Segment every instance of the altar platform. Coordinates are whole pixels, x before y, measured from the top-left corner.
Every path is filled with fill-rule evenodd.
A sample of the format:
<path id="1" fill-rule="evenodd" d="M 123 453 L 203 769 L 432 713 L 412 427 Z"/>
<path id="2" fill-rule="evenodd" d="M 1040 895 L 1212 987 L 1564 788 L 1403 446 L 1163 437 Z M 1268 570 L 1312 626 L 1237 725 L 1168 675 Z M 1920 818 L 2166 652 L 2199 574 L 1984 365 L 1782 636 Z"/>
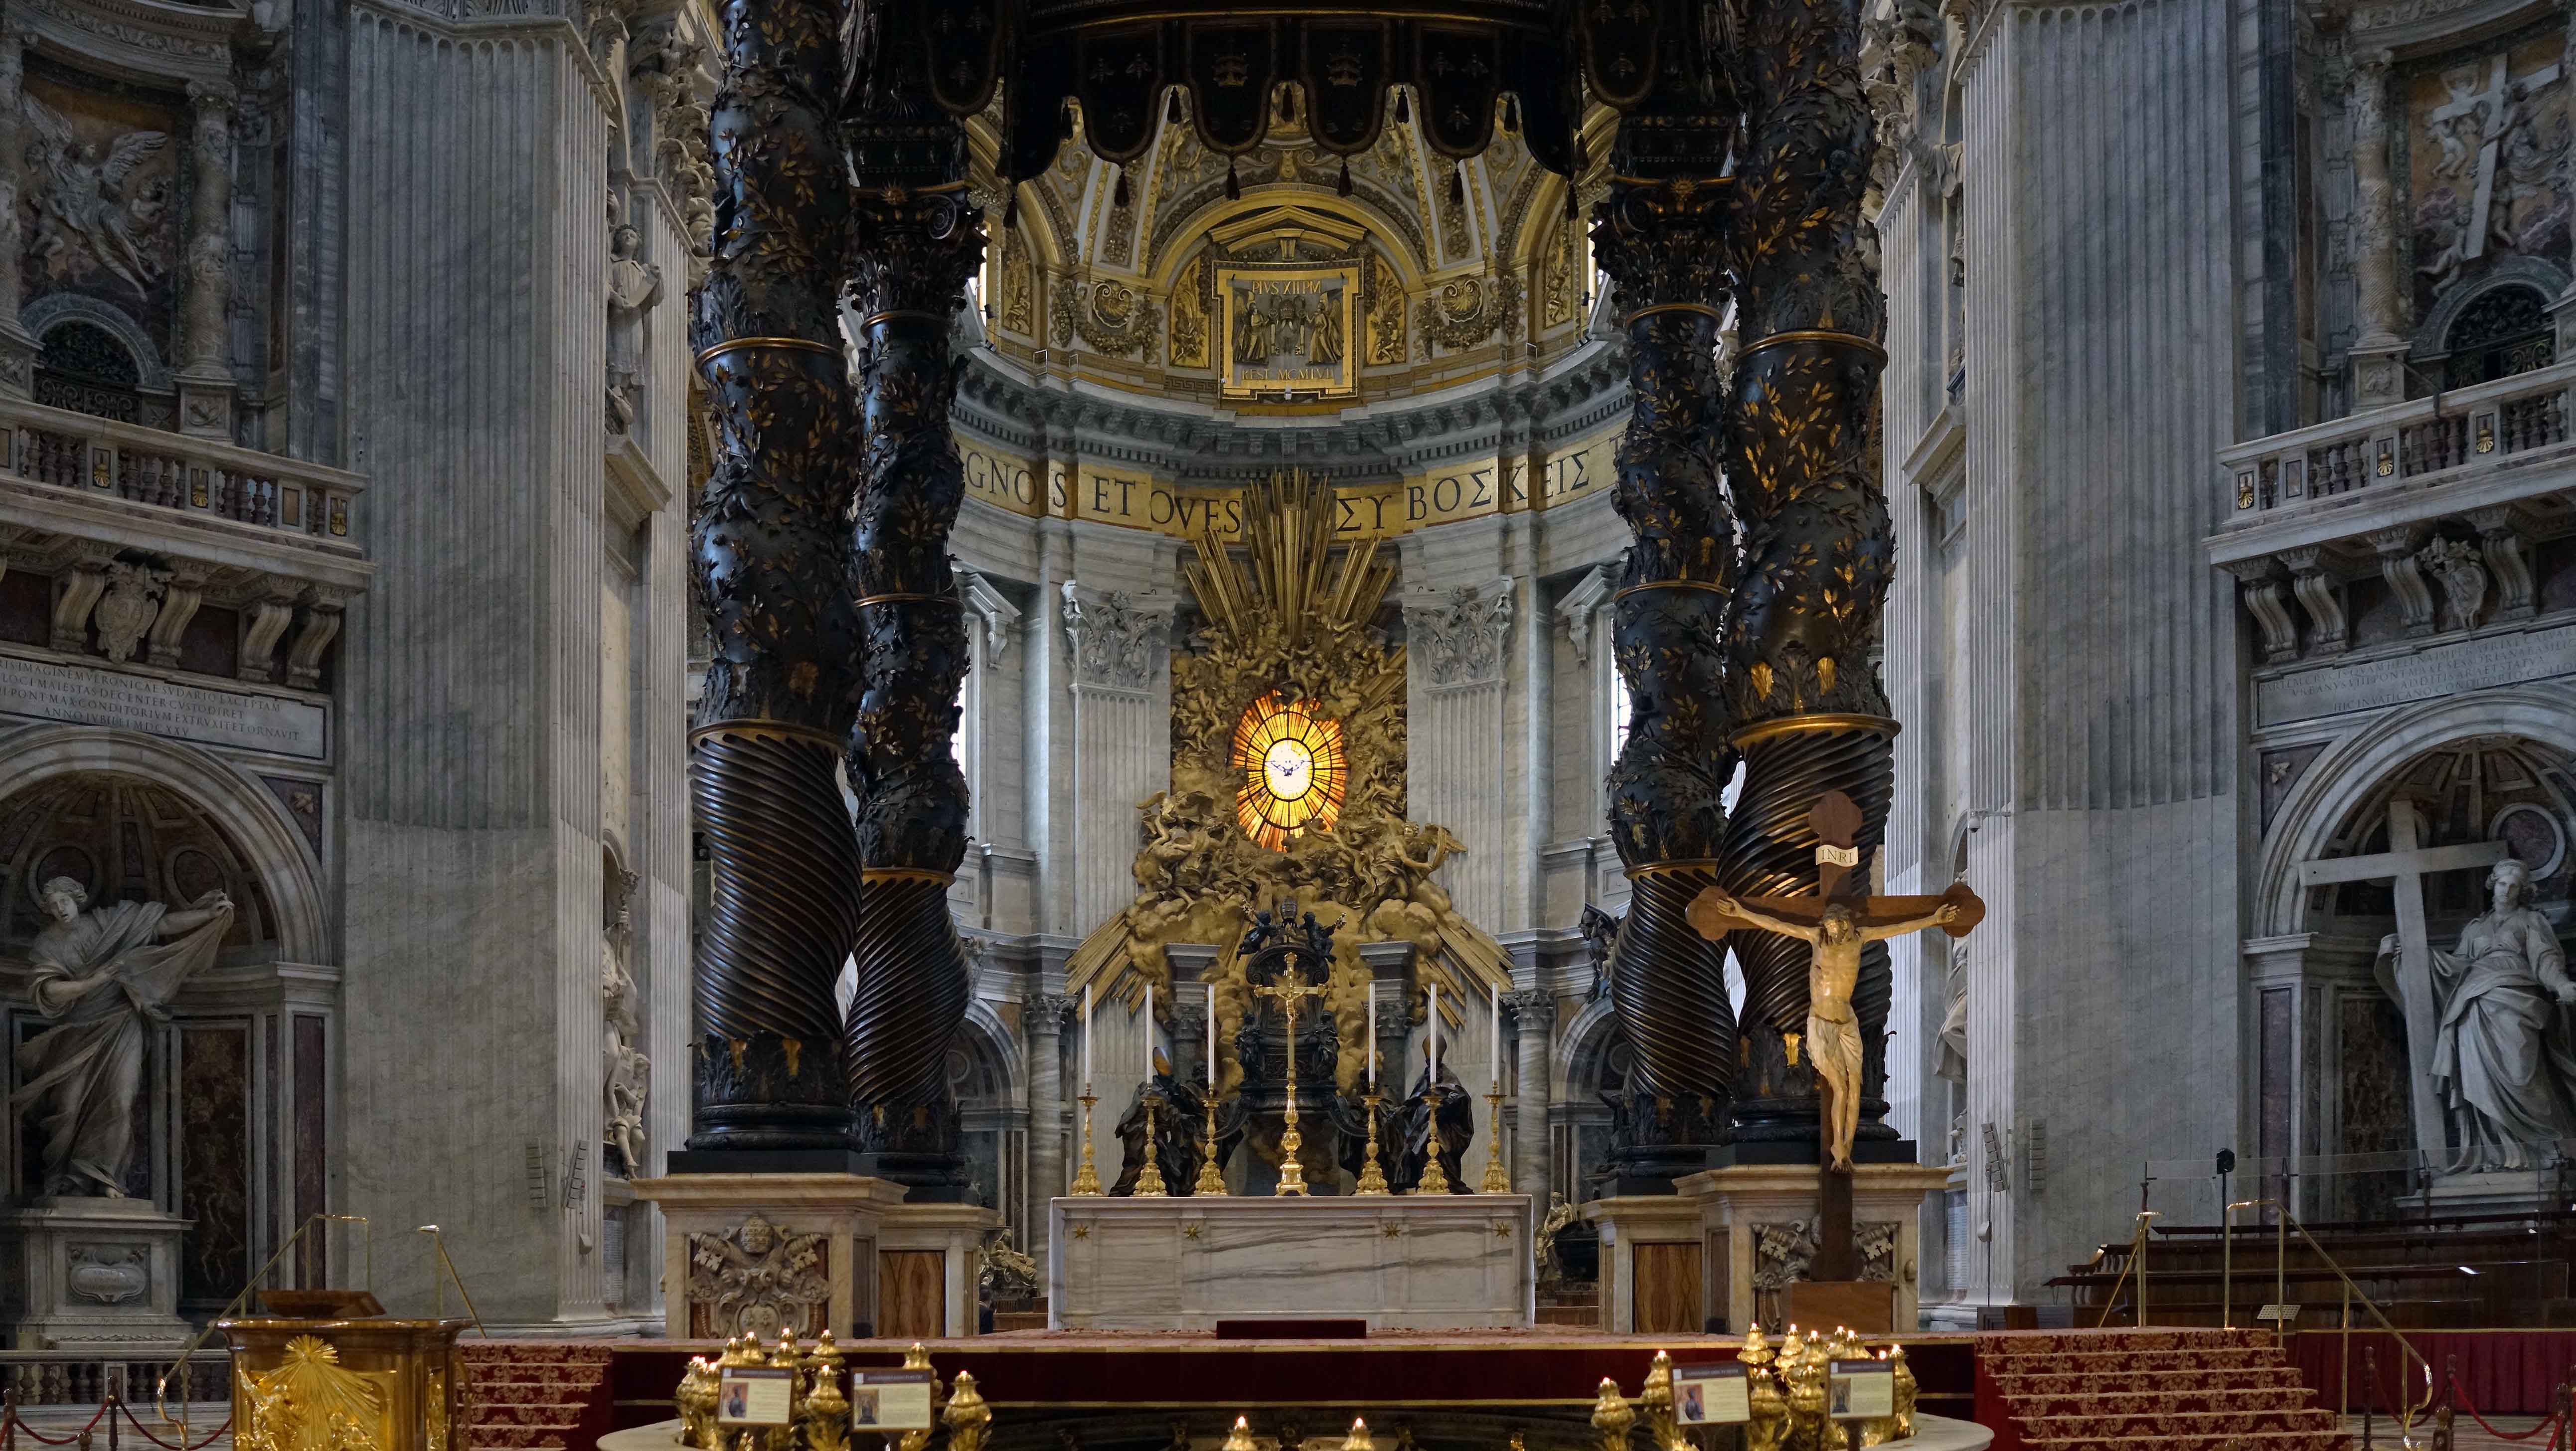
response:
<path id="1" fill-rule="evenodd" d="M 1064 1197 L 1051 1200 L 1049 1312 L 1052 1330 L 1215 1330 L 1219 1321 L 1280 1317 L 1365 1319 L 1369 1330 L 1483 1330 L 1527 1327 L 1536 1319 L 1530 1196 L 1429 1194 L 1400 1196 L 1254 1197 Z"/>

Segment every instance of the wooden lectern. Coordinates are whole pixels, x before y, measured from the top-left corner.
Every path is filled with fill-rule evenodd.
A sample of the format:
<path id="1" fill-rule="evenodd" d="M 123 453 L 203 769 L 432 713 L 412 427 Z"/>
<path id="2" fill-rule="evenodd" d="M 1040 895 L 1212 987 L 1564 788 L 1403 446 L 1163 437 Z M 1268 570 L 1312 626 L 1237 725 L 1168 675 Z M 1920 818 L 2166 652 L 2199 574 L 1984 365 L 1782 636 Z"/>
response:
<path id="1" fill-rule="evenodd" d="M 456 1340 L 469 1319 L 386 1319 L 372 1295 L 362 1291 L 266 1291 L 265 1308 L 285 1313 L 220 1321 L 233 1349 L 233 1440 L 237 1451 L 451 1451 L 459 1398 Z"/>

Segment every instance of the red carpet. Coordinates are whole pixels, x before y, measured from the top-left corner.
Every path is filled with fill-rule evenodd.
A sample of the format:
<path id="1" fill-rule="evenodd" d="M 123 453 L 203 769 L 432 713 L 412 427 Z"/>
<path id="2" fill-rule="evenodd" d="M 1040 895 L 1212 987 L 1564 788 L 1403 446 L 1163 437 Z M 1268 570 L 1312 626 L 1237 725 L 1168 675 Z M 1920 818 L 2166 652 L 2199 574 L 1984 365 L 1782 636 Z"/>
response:
<path id="1" fill-rule="evenodd" d="M 466 1382 L 460 1389 L 465 1432 L 460 1443 L 471 1451 L 591 1451 L 598 1436 L 608 1430 L 604 1392 L 614 1351 L 608 1342 L 494 1341 L 468 1337 L 457 1344 Z"/>
<path id="2" fill-rule="evenodd" d="M 1977 1420 L 1997 1431 L 1996 1451 L 2341 1451 L 2348 1443 L 2267 1332 L 2147 1329 L 1982 1335 L 1976 1343 Z"/>

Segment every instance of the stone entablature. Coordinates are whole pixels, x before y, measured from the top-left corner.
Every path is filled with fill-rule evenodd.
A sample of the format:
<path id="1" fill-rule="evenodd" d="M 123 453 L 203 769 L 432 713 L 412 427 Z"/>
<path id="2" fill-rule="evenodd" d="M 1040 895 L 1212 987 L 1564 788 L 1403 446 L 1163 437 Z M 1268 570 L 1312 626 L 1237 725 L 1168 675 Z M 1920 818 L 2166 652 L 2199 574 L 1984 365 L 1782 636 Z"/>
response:
<path id="1" fill-rule="evenodd" d="M 375 570 L 354 538 L 354 510 L 366 484 L 357 474 L 233 446 L 0 397 L 6 467 L 0 467 L 0 577 L 14 571 L 48 578 L 45 627 L 30 635 L 13 617 L 0 623 L 6 637 L 63 654 L 104 657 L 110 665 L 174 669 L 308 690 L 321 688 L 324 657 L 339 630 L 345 604 L 365 589 Z M 186 649 L 191 627 L 208 608 L 238 613 L 228 646 L 207 655 Z"/>
<path id="2" fill-rule="evenodd" d="M 2576 442 L 2570 442 L 2570 385 L 2576 383 L 2576 363 L 2563 363 L 2482 385 L 2406 402 L 2234 446 L 2219 455 L 2235 511 L 2226 526 L 2203 542 L 2213 562 L 2239 579 L 2241 600 L 2256 623 L 2264 665 L 2327 660 L 2375 642 L 2355 625 L 2366 613 L 2386 618 L 2403 638 L 2424 638 L 2530 619 L 2550 609 L 2543 546 L 2576 530 Z"/>
<path id="3" fill-rule="evenodd" d="M 1219 507 L 1243 484 L 1293 466 L 1336 482 L 1344 502 L 1344 535 L 1383 537 L 1459 520 L 1552 507 L 1607 490 L 1629 404 L 1624 349 L 1608 342 L 1581 351 L 1556 370 L 1517 386 L 1344 410 L 1323 430 L 1310 419 L 1279 419 L 1198 406 L 1160 407 L 1026 377 L 978 352 L 962 371 L 954 411 L 970 497 L 1022 516 L 1074 518 L 1187 536 L 1203 508 Z"/>

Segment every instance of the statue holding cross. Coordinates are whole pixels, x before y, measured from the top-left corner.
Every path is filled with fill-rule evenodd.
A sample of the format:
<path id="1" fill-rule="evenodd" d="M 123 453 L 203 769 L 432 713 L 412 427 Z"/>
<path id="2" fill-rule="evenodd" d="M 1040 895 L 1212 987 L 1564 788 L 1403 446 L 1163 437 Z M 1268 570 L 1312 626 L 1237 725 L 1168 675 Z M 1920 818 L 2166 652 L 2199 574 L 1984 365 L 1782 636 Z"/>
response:
<path id="1" fill-rule="evenodd" d="M 1858 806 L 1838 790 L 1819 799 L 1808 820 L 1817 837 L 1818 891 L 1814 896 L 1732 896 L 1716 886 L 1705 889 L 1687 910 L 1692 927 L 1713 941 L 1739 930 L 1763 931 L 1803 939 L 1812 945 L 1805 1045 L 1824 1099 L 1821 1133 L 1825 1161 L 1834 1169 L 1848 1171 L 1859 1118 L 1864 1047 L 1850 999 L 1857 983 L 1862 949 L 1868 943 L 1935 927 L 1962 938 L 1983 918 L 1984 904 L 1965 883 L 1955 883 L 1940 896 L 1877 897 L 1845 890 L 1860 857 L 1855 838 L 1863 820 Z"/>

